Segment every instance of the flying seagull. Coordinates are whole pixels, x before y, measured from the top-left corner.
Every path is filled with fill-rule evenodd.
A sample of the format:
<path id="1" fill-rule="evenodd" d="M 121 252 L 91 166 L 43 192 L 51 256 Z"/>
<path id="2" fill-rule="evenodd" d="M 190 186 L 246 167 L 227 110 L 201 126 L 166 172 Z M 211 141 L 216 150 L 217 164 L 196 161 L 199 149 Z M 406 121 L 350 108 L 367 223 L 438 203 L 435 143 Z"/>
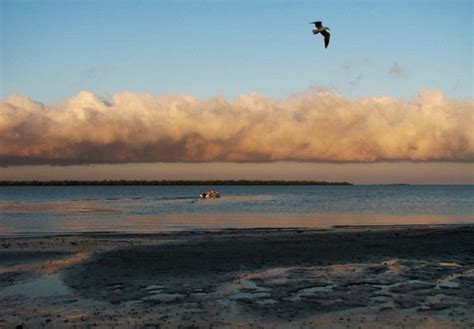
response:
<path id="1" fill-rule="evenodd" d="M 324 40 L 325 48 L 327 48 L 329 43 L 330 38 L 330 34 L 328 31 L 331 29 L 323 26 L 321 21 L 315 21 L 317 22 L 312 22 L 309 24 L 315 24 L 316 29 L 313 29 L 312 31 L 314 35 L 320 33 L 324 36 Z"/>

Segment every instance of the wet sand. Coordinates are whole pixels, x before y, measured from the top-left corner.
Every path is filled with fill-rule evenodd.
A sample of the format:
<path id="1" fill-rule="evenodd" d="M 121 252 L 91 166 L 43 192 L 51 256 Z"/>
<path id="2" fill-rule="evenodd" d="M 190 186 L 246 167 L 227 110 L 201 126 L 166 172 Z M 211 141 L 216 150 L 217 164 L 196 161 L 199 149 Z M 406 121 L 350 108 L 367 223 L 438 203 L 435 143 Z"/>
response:
<path id="1" fill-rule="evenodd" d="M 140 328 L 250 328 L 378 328 L 382 327 L 417 328 L 474 328 L 474 226 L 397 226 L 339 227 L 326 230 L 284 229 L 263 229 L 183 232 L 148 235 L 88 234 L 50 237 L 0 238 L 0 327 L 47 328 L 93 327 Z"/>

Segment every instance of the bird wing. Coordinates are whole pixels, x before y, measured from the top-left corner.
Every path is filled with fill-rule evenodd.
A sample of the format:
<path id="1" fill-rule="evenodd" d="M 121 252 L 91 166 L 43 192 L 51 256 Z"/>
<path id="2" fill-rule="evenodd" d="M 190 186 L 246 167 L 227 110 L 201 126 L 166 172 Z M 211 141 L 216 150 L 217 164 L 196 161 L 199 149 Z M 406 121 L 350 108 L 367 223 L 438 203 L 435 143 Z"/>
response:
<path id="1" fill-rule="evenodd" d="M 329 44 L 330 38 L 330 33 L 327 31 L 322 31 L 321 33 L 324 37 L 325 48 L 327 48 Z"/>
<path id="2" fill-rule="evenodd" d="M 322 26 L 322 22 L 321 21 L 318 21 L 314 22 L 314 23 L 317 28 L 321 28 Z"/>

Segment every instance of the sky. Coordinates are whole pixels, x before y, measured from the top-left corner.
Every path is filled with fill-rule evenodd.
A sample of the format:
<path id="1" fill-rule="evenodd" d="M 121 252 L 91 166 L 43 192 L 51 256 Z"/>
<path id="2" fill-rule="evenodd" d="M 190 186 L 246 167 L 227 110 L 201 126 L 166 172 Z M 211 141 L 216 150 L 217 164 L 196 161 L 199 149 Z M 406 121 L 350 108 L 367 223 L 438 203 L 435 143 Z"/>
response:
<path id="1" fill-rule="evenodd" d="M 106 174 L 119 178 L 200 178 L 204 169 L 222 178 L 229 176 L 280 178 L 351 180 L 361 183 L 406 182 L 429 183 L 473 183 L 474 137 L 469 128 L 473 126 L 473 1 L 102 1 L 40 1 L 2 0 L 0 4 L 1 79 L 0 84 L 0 179 L 85 177 L 101 179 Z M 324 50 L 322 37 L 312 35 L 310 22 L 320 20 L 332 29 L 330 46 Z M 142 176 L 145 167 L 150 176 Z M 374 175 L 366 175 L 370 167 Z"/>

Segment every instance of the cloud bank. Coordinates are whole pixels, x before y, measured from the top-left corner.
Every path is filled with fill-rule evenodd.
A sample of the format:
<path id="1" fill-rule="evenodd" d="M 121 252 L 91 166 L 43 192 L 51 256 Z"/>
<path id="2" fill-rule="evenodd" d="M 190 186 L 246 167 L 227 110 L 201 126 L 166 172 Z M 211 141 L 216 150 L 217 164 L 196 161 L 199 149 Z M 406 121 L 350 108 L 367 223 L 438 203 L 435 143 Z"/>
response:
<path id="1" fill-rule="evenodd" d="M 257 94 L 243 95 L 230 102 L 220 97 L 202 100 L 189 96 L 157 96 L 145 94 L 119 93 L 106 102 L 88 91 L 66 101 L 60 108 L 49 107 L 23 96 L 13 95 L 0 103 L 0 166 L 43 164 L 67 165 L 78 164 L 146 162 L 196 162 L 219 161 L 252 162 L 295 161 L 328 162 L 436 161 L 474 162 L 474 100 L 450 100 L 438 91 L 423 91 L 410 102 L 387 97 L 372 97 L 354 100 L 323 91 L 311 90 L 304 93 L 293 95 L 284 100 L 273 100 Z"/>

